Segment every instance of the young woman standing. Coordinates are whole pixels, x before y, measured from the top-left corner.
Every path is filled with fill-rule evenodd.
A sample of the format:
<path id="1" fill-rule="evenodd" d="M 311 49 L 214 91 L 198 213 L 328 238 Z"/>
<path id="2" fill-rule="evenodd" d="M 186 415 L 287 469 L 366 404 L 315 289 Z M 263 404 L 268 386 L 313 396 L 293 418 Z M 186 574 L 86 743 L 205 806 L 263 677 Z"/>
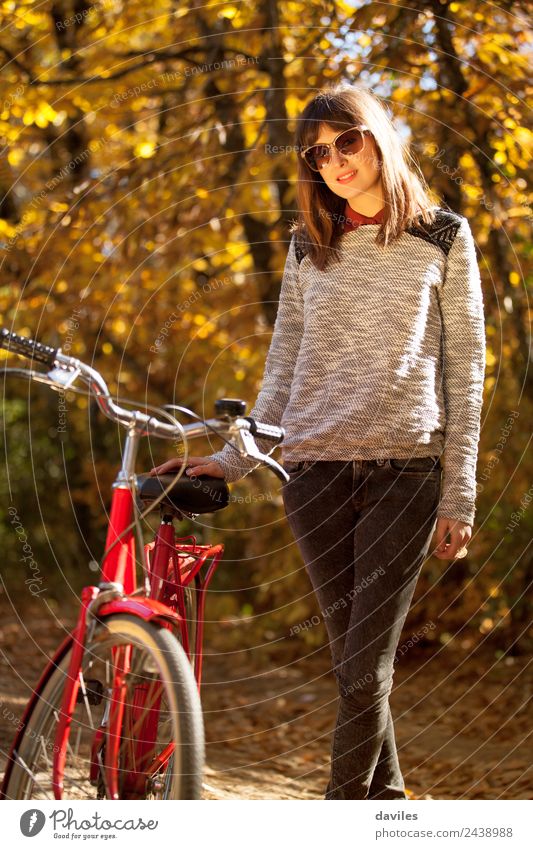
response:
<path id="1" fill-rule="evenodd" d="M 467 218 L 432 203 L 422 178 L 412 168 L 405 148 L 381 101 L 367 89 L 343 83 L 322 90 L 307 104 L 297 123 L 299 219 L 292 229 L 273 334 L 260 393 L 249 415 L 286 428 L 281 457 L 291 480 L 282 487 L 285 511 L 324 617 L 340 696 L 326 799 L 406 798 L 389 704 L 396 650 L 418 578 L 435 533 L 433 555 L 446 560 L 465 556 L 475 514 L 476 469 L 485 364 L 485 334 L 482 290 L 473 237 Z M 259 465 L 227 446 L 208 457 L 190 457 L 187 474 L 225 477 L 229 483 L 243 477 Z M 177 457 L 151 471 L 154 475 L 175 469 L 182 463 Z"/>

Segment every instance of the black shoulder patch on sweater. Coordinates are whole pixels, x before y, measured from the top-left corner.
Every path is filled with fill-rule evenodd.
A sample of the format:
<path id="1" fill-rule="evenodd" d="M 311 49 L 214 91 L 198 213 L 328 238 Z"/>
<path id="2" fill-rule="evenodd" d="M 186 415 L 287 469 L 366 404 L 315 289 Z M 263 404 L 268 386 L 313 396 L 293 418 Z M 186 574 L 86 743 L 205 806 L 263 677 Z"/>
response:
<path id="1" fill-rule="evenodd" d="M 405 232 L 422 239 L 442 250 L 447 257 L 461 223 L 462 216 L 450 211 L 438 208 L 434 222 L 427 226 L 422 220 L 417 224 L 406 228 Z"/>
<path id="2" fill-rule="evenodd" d="M 305 246 L 302 241 L 295 237 L 295 253 L 298 264 L 300 264 L 302 260 L 307 253 L 307 250 Z"/>
<path id="3" fill-rule="evenodd" d="M 412 225 L 404 230 L 409 234 L 420 238 L 440 249 L 447 257 L 461 223 L 462 216 L 439 207 L 436 213 L 435 218 L 432 224 L 428 225 L 421 221 L 417 224 Z M 299 265 L 307 253 L 307 247 L 302 239 L 295 235 L 295 255 Z"/>

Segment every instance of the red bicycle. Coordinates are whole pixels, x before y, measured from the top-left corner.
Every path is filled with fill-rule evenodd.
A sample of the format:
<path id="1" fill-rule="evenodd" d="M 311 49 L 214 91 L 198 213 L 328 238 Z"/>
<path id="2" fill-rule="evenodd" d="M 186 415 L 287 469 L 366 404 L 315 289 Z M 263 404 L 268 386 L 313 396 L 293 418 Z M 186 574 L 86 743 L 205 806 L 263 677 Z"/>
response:
<path id="1" fill-rule="evenodd" d="M 259 451 L 254 436 L 271 441 L 274 447 L 283 440 L 284 430 L 244 416 L 246 403 L 237 399 L 219 399 L 215 405 L 216 418 L 202 420 L 186 408 L 172 405 L 156 409 L 166 422 L 140 410 L 128 410 L 113 402 L 103 377 L 91 367 L 52 348 L 2 329 L 0 333 L 0 346 L 48 366 L 48 372 L 7 367 L 2 371 L 35 380 L 60 391 L 80 391 L 75 382 L 83 382 L 105 415 L 126 428 L 121 467 L 113 486 L 105 551 L 101 563 L 100 583 L 83 588 L 76 627 L 60 646 L 42 674 L 27 705 L 9 754 L 1 791 L 3 799 L 81 799 L 88 798 L 131 799 L 201 799 L 204 758 L 204 728 L 200 697 L 202 664 L 203 620 L 207 589 L 224 552 L 223 545 L 197 544 L 195 537 L 176 537 L 174 520 L 222 510 L 230 500 L 226 481 L 203 475 L 193 478 L 182 477 L 185 462 L 176 475 L 135 475 L 135 464 L 140 440 L 144 435 L 183 441 L 212 433 L 228 438 L 238 452 L 270 467 L 282 481 L 289 477 L 276 461 Z M 158 506 L 162 517 L 154 541 L 144 544 L 140 520 Z M 185 425 L 179 422 L 170 410 L 183 412 L 199 420 Z M 137 588 L 137 552 L 144 578 Z"/>

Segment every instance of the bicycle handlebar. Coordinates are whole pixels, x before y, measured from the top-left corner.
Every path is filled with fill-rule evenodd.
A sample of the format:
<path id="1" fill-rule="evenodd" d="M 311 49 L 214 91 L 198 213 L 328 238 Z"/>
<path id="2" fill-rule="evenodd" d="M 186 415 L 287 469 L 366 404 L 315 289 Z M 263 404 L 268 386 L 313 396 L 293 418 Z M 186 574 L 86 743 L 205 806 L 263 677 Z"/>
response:
<path id="1" fill-rule="evenodd" d="M 0 346 L 23 356 L 29 357 L 50 366 L 54 365 L 57 354 L 57 350 L 31 339 L 17 335 L 16 333 L 8 331 L 5 327 L 0 330 Z"/>
<path id="2" fill-rule="evenodd" d="M 243 418 L 250 423 L 250 431 L 254 437 L 269 439 L 275 442 L 279 441 L 279 434 L 280 428 L 264 423 L 259 422 L 250 416 L 244 416 Z"/>
<path id="3" fill-rule="evenodd" d="M 285 435 L 284 428 L 259 422 L 249 416 L 240 416 L 238 412 L 244 412 L 245 403 L 236 399 L 220 399 L 217 403 L 221 416 L 196 423 L 174 425 L 137 410 L 126 410 L 113 401 L 105 380 L 98 371 L 77 359 L 63 354 L 60 348 L 55 349 L 31 339 L 19 336 L 5 328 L 0 328 L 0 346 L 17 354 L 45 364 L 52 367 L 48 373 L 16 368 L 3 370 L 44 383 L 57 390 L 67 391 L 78 377 L 88 386 L 89 391 L 95 398 L 101 411 L 110 419 L 145 436 L 149 435 L 169 439 L 186 436 L 192 438 L 206 435 L 213 431 L 221 435 L 226 434 L 237 439 L 240 445 L 230 442 L 240 455 L 258 460 L 271 468 L 280 479 L 288 481 L 290 476 L 276 461 L 260 452 L 255 442 L 255 436 L 271 441 L 276 445 L 281 443 Z"/>

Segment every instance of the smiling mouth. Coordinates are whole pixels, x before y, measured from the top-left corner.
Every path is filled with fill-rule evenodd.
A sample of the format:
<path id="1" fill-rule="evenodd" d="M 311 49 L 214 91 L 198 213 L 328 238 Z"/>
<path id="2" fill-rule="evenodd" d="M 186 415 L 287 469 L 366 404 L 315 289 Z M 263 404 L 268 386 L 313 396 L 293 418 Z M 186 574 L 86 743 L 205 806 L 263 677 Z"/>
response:
<path id="1" fill-rule="evenodd" d="M 355 176 L 357 172 L 355 171 L 351 171 L 346 174 L 342 175 L 342 176 L 337 178 L 337 181 L 343 183 L 348 182 Z"/>

